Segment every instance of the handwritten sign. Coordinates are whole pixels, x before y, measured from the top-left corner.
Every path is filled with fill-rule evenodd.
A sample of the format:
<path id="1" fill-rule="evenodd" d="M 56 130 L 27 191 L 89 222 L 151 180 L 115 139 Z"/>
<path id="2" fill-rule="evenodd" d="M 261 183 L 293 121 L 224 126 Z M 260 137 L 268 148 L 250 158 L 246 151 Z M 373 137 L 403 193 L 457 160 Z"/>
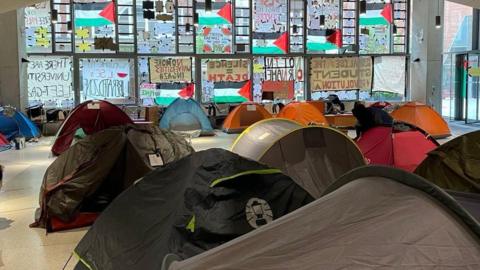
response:
<path id="1" fill-rule="evenodd" d="M 153 83 L 180 82 L 192 82 L 192 63 L 190 58 L 156 58 L 152 57 L 149 61 L 150 67 L 150 81 Z"/>
<path id="2" fill-rule="evenodd" d="M 265 57 L 264 75 L 265 73 L 264 80 L 269 81 L 278 81 L 276 82 L 285 81 L 296 81 L 294 80 L 303 81 L 303 74 L 302 63 L 293 57 Z"/>
<path id="3" fill-rule="evenodd" d="M 200 37 L 204 36 L 203 37 L 203 52 L 208 53 L 231 53 L 232 34 L 230 27 L 220 27 L 216 26 L 214 27 L 205 27 L 202 29 Z"/>
<path id="4" fill-rule="evenodd" d="M 249 80 L 249 60 L 245 59 L 232 59 L 230 60 L 209 60 L 207 64 L 207 80 L 215 82 L 240 82 Z"/>
<path id="5" fill-rule="evenodd" d="M 372 83 L 372 57 L 343 57 L 327 58 L 319 57 L 311 59 L 311 73 L 310 80 L 312 91 L 318 91 L 360 89 L 371 89 Z"/>
<path id="6" fill-rule="evenodd" d="M 148 83 L 142 83 L 141 82 L 139 91 L 141 100 L 142 99 L 151 98 L 155 98 L 160 96 L 161 94 L 161 90 L 159 89 L 157 89 L 157 85 L 156 84 Z"/>
<path id="7" fill-rule="evenodd" d="M 254 31 L 262 33 L 269 33 L 284 32 L 286 27 L 287 15 L 287 0 L 257 0 L 259 1 L 254 1 L 255 5 L 253 14 L 254 26 Z"/>
<path id="8" fill-rule="evenodd" d="M 71 59 L 68 57 L 43 57 L 35 58 L 31 57 L 29 61 L 27 69 L 28 89 L 28 99 L 30 104 L 37 103 L 48 104 L 48 107 L 62 107 L 62 104 L 69 103 L 68 100 L 73 100 L 74 96 L 72 85 Z"/>
<path id="9" fill-rule="evenodd" d="M 41 3 L 25 8 L 25 28 L 39 27 L 50 26 L 51 20 L 50 13 L 50 9 L 49 2 L 43 2 L 45 3 Z"/>
<path id="10" fill-rule="evenodd" d="M 85 60 L 82 63 L 82 69 L 81 73 L 82 77 L 82 86 L 83 94 L 86 99 L 112 99 L 125 98 L 129 96 L 130 74 L 130 64 L 128 60 L 122 60 L 89 61 Z"/>

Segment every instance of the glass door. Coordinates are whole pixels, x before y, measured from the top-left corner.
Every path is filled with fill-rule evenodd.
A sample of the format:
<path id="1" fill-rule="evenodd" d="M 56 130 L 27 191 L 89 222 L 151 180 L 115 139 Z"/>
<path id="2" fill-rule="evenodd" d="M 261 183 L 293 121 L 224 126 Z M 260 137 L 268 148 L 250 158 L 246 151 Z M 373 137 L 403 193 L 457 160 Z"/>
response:
<path id="1" fill-rule="evenodd" d="M 474 123 L 479 122 L 479 93 L 480 65 L 480 55 L 475 53 L 475 54 L 469 53 L 465 67 L 467 70 L 467 78 L 465 110 L 466 112 L 465 123 Z"/>

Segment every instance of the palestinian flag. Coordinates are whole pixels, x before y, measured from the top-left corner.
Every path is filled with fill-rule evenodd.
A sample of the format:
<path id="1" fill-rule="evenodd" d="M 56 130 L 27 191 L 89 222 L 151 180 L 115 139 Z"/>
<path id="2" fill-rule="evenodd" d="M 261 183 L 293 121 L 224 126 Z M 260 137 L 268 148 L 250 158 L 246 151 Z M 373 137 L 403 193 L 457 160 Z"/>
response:
<path id="1" fill-rule="evenodd" d="M 339 29 L 329 29 L 325 30 L 309 30 L 309 35 L 307 41 L 307 47 L 309 51 L 322 51 L 337 50 L 343 46 L 342 35 L 342 31 Z"/>
<path id="2" fill-rule="evenodd" d="M 227 24 L 232 24 L 233 20 L 232 13 L 232 5 L 229 3 L 221 4 L 223 3 L 212 2 L 212 12 L 204 12 L 204 3 L 198 3 L 197 11 L 199 15 L 199 25 L 206 26 L 222 25 Z"/>
<path id="3" fill-rule="evenodd" d="M 194 96 L 194 87 L 195 87 L 193 83 L 189 83 L 180 85 L 181 88 L 182 89 L 178 89 L 179 85 L 175 84 L 166 83 L 164 84 L 160 84 L 159 89 L 160 87 L 160 95 L 155 98 L 155 103 L 158 105 L 168 106 L 175 100 L 180 97 L 185 99 Z"/>
<path id="4" fill-rule="evenodd" d="M 247 101 L 252 98 L 248 98 L 247 87 L 250 92 L 251 84 L 250 80 L 246 82 L 219 82 L 215 83 L 214 96 L 214 103 L 241 103 Z M 249 86 L 250 83 L 250 88 Z"/>
<path id="5" fill-rule="evenodd" d="M 289 46 L 289 42 L 288 33 L 253 33 L 254 44 L 252 49 L 254 54 L 287 54 Z"/>
<path id="6" fill-rule="evenodd" d="M 106 2 L 102 3 L 76 3 L 74 9 L 75 7 L 75 28 L 86 27 L 97 27 L 111 25 L 115 23 L 115 7 L 114 2 Z"/>
<path id="7" fill-rule="evenodd" d="M 371 4 L 367 4 L 367 9 L 366 14 L 360 14 L 360 25 L 363 26 L 389 25 L 393 22 L 393 7 L 391 3 L 375 3 Z"/>

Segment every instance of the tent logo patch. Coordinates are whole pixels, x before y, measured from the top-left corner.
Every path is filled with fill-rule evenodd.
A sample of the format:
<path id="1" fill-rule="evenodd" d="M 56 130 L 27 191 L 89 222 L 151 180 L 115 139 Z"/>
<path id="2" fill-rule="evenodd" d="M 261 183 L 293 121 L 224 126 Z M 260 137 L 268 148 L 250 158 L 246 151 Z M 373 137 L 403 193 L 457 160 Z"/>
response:
<path id="1" fill-rule="evenodd" d="M 249 224 L 255 229 L 259 227 L 267 224 L 273 221 L 273 213 L 269 204 L 265 200 L 257 198 L 252 198 L 247 202 L 245 212 L 246 210 L 246 218 Z"/>

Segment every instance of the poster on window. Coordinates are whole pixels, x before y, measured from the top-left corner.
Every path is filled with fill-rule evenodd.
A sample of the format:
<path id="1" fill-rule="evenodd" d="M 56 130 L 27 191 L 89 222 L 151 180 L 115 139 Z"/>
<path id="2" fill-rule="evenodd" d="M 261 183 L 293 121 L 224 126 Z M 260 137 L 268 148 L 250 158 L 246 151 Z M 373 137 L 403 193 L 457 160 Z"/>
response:
<path id="1" fill-rule="evenodd" d="M 27 69 L 28 99 L 29 105 L 42 104 L 47 107 L 65 107 L 65 104 L 73 103 L 74 94 L 72 88 L 72 82 L 71 59 L 68 57 L 41 57 L 35 58 L 31 57 L 29 61 Z"/>
<path id="2" fill-rule="evenodd" d="M 310 82 L 312 91 L 335 91 L 357 89 L 371 89 L 372 83 L 372 74 L 373 70 L 372 59 L 371 57 L 318 57 L 311 60 Z"/>
<path id="3" fill-rule="evenodd" d="M 207 63 L 207 80 L 214 82 L 241 82 L 249 80 L 249 60 L 245 59 L 233 59 L 231 60 L 209 60 Z"/>
<path id="4" fill-rule="evenodd" d="M 84 99 L 121 99 L 129 97 L 130 75 L 130 61 L 126 60 L 86 60 L 82 62 L 82 69 L 81 74 Z"/>
<path id="5" fill-rule="evenodd" d="M 287 25 L 288 1 L 284 0 L 260 0 L 258 1 L 254 1 L 253 18 L 253 44 L 252 51 L 256 54 L 284 54 L 288 53 L 289 47 L 289 36 L 287 32 Z"/>
<path id="6" fill-rule="evenodd" d="M 374 75 L 373 92 L 388 92 L 397 94 L 404 95 L 406 86 L 405 84 L 406 78 L 406 61 L 405 57 L 401 56 L 384 56 L 380 57 L 375 57 L 374 64 Z"/>
<path id="7" fill-rule="evenodd" d="M 153 57 L 149 59 L 150 82 L 155 83 L 181 82 L 192 82 L 192 62 L 190 58 L 184 58 L 180 59 L 176 58 L 153 58 Z"/>

